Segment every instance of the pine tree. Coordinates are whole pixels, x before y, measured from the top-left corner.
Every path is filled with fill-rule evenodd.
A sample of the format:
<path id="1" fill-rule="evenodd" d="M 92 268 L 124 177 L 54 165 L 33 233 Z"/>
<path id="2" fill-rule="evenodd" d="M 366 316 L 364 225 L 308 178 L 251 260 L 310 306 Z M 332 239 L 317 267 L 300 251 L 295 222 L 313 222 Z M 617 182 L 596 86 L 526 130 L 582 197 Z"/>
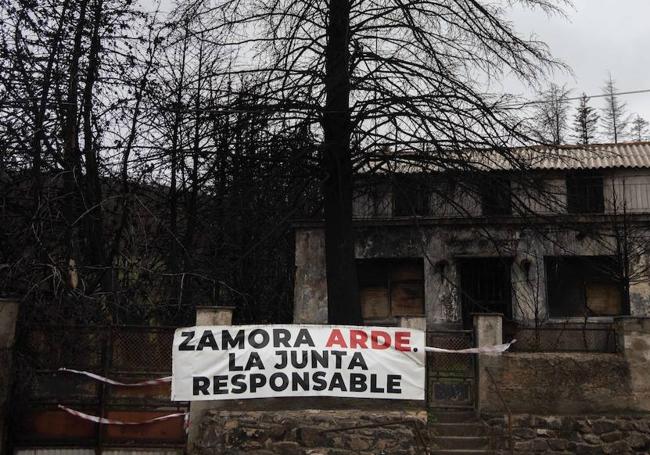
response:
<path id="1" fill-rule="evenodd" d="M 629 121 L 629 117 L 627 113 L 627 105 L 618 98 L 615 82 L 610 73 L 608 78 L 605 82 L 603 89 L 605 95 L 605 105 L 602 110 L 602 118 L 604 133 L 612 142 L 616 143 L 625 138 Z"/>
<path id="2" fill-rule="evenodd" d="M 594 142 L 597 130 L 597 124 L 599 120 L 599 116 L 593 107 L 589 106 L 589 98 L 584 92 L 580 99 L 576 114 L 574 115 L 573 126 L 574 132 L 573 137 L 579 144 L 586 145 Z"/>
<path id="3" fill-rule="evenodd" d="M 642 117 L 637 113 L 632 121 L 631 126 L 631 134 L 634 140 L 639 141 L 643 141 L 647 139 L 648 127 L 650 124 L 646 119 Z"/>

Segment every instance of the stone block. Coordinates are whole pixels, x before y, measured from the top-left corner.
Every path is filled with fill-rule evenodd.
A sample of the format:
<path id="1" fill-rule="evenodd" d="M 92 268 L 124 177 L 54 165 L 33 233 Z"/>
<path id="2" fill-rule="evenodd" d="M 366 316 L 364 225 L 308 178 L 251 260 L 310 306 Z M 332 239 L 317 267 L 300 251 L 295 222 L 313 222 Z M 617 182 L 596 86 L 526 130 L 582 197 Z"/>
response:
<path id="1" fill-rule="evenodd" d="M 298 429 L 297 439 L 305 446 L 308 447 L 316 447 L 325 445 L 327 439 L 321 428 L 312 427 L 302 427 Z"/>
<path id="2" fill-rule="evenodd" d="M 587 433 L 583 435 L 584 442 L 588 443 L 589 444 L 595 444 L 593 445 L 601 444 L 601 441 L 599 437 L 591 433 Z"/>
<path id="3" fill-rule="evenodd" d="M 275 442 L 270 445 L 271 450 L 278 455 L 305 455 L 305 451 L 297 442 L 283 441 Z"/>
<path id="4" fill-rule="evenodd" d="M 549 447 L 548 443 L 546 439 L 536 439 L 531 441 L 530 450 L 536 452 L 544 452 L 548 451 Z"/>
<path id="5" fill-rule="evenodd" d="M 513 436 L 517 438 L 526 439 L 531 439 L 536 437 L 536 431 L 530 428 L 521 427 L 519 428 L 514 428 L 513 431 Z"/>
<path id="6" fill-rule="evenodd" d="M 613 455 L 622 455 L 631 454 L 632 452 L 628 444 L 624 441 L 618 441 L 611 444 L 606 444 L 603 448 L 604 453 L 608 455 L 612 454 Z"/>
<path id="7" fill-rule="evenodd" d="M 644 449 L 648 447 L 648 443 L 649 437 L 646 435 L 639 433 L 631 433 L 626 439 L 626 441 L 632 449 L 637 450 Z"/>
<path id="8" fill-rule="evenodd" d="M 591 426 L 594 433 L 599 435 L 605 433 L 612 432 L 616 430 L 617 426 L 615 422 L 608 420 L 597 420 L 593 421 Z"/>
<path id="9" fill-rule="evenodd" d="M 567 440 L 558 438 L 553 438 L 547 440 L 548 445 L 550 449 L 558 451 L 562 451 L 567 450 L 569 442 Z"/>
<path id="10" fill-rule="evenodd" d="M 624 434 L 620 431 L 612 431 L 612 432 L 601 434 L 600 437 L 603 442 L 609 443 L 617 441 L 622 439 Z"/>
<path id="11" fill-rule="evenodd" d="M 576 449 L 575 453 L 578 455 L 603 455 L 604 453 L 602 446 L 597 446 L 585 444 L 576 444 Z"/>

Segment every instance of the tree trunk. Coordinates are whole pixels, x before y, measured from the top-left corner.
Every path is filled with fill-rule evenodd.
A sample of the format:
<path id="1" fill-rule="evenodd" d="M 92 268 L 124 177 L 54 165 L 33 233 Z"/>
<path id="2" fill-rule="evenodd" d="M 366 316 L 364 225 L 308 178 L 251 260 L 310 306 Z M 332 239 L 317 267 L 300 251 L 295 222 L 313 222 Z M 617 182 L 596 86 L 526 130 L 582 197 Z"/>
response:
<path id="1" fill-rule="evenodd" d="M 39 210 L 42 187 L 42 177 L 41 173 L 42 161 L 42 145 L 45 138 L 44 126 L 48 100 L 49 98 L 54 65 L 60 49 L 62 31 L 64 27 L 68 12 L 69 0 L 66 0 L 63 4 L 59 21 L 54 35 L 52 38 L 46 68 L 43 77 L 43 83 L 38 107 L 35 115 L 34 130 L 32 141 L 33 155 L 32 160 L 33 186 L 32 188 L 35 210 Z"/>
<path id="2" fill-rule="evenodd" d="M 64 139 L 63 161 L 64 165 L 63 183 L 64 191 L 64 203 L 63 212 L 66 223 L 66 244 L 68 263 L 78 257 L 79 236 L 78 229 L 75 223 L 79 213 L 79 201 L 78 182 L 81 177 L 81 161 L 77 127 L 79 63 L 82 55 L 82 41 L 88 0 L 83 0 L 80 5 L 79 17 L 75 32 L 73 50 L 70 58 L 69 73 L 69 80 L 67 90 L 67 98 L 63 116 L 64 122 L 62 134 Z"/>
<path id="3" fill-rule="evenodd" d="M 110 266 L 105 263 L 105 242 L 103 232 L 103 226 L 102 193 L 95 142 L 93 135 L 92 118 L 94 85 L 97 79 L 100 63 L 100 32 L 102 13 L 102 0 L 95 0 L 91 42 L 89 53 L 86 81 L 83 94 L 83 124 L 84 146 L 83 150 L 86 168 L 85 189 L 85 199 L 87 214 L 84 222 L 87 238 L 87 259 L 95 266 Z M 109 284 L 112 280 L 108 280 L 104 285 Z M 103 277 L 106 274 L 100 271 Z M 106 287 L 104 291 L 110 291 Z"/>
<path id="4" fill-rule="evenodd" d="M 327 285 L 328 297 L 328 319 L 331 324 L 360 324 L 362 320 L 354 255 L 354 244 L 352 220 L 352 166 L 350 146 L 351 125 L 349 105 L 350 85 L 349 62 L 350 0 L 330 0 L 329 9 L 329 21 L 327 31 L 325 91 L 326 103 L 323 119 L 324 139 L 322 159 L 322 165 L 325 175 L 323 186 Z"/>

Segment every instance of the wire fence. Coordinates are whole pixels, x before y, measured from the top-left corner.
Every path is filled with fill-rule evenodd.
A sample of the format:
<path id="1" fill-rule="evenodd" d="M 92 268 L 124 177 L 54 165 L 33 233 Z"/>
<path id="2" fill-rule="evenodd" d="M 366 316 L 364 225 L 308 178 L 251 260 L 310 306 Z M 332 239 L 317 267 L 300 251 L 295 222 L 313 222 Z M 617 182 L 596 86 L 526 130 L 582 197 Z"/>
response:
<path id="1" fill-rule="evenodd" d="M 616 332 L 611 326 L 599 328 L 589 327 L 560 327 L 516 328 L 510 337 L 518 341 L 510 347 L 513 352 L 579 352 L 612 353 L 618 352 L 618 346 Z"/>
<path id="2" fill-rule="evenodd" d="M 65 368 L 85 371 L 127 383 L 160 378 L 171 374 L 171 358 L 174 327 L 122 326 L 113 327 L 97 326 L 36 326 L 20 332 L 17 339 L 15 377 L 12 398 L 11 443 L 16 447 L 74 443 L 90 447 L 140 446 L 147 445 L 182 447 L 186 438 L 182 419 L 174 419 L 141 426 L 125 427 L 116 430 L 106 425 L 97 425 L 69 415 L 57 408 L 59 404 L 91 415 L 135 422 L 189 409 L 187 403 L 171 402 L 169 383 L 158 383 L 150 386 L 134 388 L 107 385 L 90 378 L 58 370 Z"/>

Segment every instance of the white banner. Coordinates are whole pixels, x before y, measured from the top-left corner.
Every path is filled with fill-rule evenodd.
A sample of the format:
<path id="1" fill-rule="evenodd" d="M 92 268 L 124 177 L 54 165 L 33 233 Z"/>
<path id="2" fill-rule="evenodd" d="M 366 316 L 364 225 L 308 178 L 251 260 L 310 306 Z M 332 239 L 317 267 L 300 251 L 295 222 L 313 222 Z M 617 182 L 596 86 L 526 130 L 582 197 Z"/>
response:
<path id="1" fill-rule="evenodd" d="M 334 396 L 338 397 L 425 400 L 425 336 L 423 331 L 406 328 L 300 325 L 253 325 L 247 326 L 204 326 L 177 329 L 174 336 L 173 353 L 172 400 L 179 401 L 238 399 L 277 397 Z"/>

